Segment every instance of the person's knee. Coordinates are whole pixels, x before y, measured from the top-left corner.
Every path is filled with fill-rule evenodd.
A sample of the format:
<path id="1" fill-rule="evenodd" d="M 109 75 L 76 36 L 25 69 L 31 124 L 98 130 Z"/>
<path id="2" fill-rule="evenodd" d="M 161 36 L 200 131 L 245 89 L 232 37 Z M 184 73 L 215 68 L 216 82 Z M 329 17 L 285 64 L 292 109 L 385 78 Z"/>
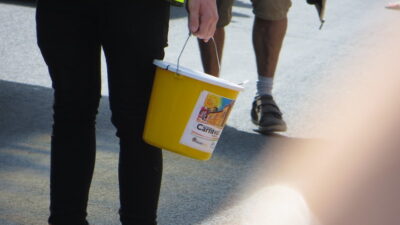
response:
<path id="1" fill-rule="evenodd" d="M 255 17 L 254 22 L 256 29 L 257 27 L 263 29 L 271 27 L 276 27 L 274 28 L 282 27 L 282 29 L 287 26 L 288 20 L 287 18 L 283 18 L 278 20 L 270 20 L 257 17 Z"/>
<path id="2" fill-rule="evenodd" d="M 121 138 L 123 138 L 127 137 L 131 139 L 134 139 L 141 138 L 143 132 L 145 121 L 146 116 L 146 112 L 138 108 L 137 110 L 122 110 L 112 109 L 112 114 L 111 121 L 112 123 L 115 127 L 117 131 L 116 135 Z"/>
<path id="3" fill-rule="evenodd" d="M 66 93 L 56 93 L 53 107 L 54 109 L 54 119 L 56 123 L 61 123 L 66 124 L 72 126 L 94 126 L 95 120 L 96 115 L 97 115 L 100 98 L 100 96 L 77 96 Z"/>

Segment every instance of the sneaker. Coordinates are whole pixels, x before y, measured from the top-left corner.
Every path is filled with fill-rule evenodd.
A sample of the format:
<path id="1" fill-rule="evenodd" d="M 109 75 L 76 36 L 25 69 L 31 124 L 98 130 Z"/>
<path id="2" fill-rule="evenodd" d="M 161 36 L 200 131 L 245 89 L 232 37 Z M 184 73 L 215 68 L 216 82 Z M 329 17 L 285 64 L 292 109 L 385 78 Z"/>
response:
<path id="1" fill-rule="evenodd" d="M 259 127 L 256 131 L 265 134 L 269 134 L 275 132 L 283 132 L 287 130 L 287 126 L 282 117 L 282 113 L 273 99 L 273 97 L 269 95 L 264 95 L 262 96 L 257 96 L 253 102 L 252 107 L 251 114 L 252 122 Z"/>

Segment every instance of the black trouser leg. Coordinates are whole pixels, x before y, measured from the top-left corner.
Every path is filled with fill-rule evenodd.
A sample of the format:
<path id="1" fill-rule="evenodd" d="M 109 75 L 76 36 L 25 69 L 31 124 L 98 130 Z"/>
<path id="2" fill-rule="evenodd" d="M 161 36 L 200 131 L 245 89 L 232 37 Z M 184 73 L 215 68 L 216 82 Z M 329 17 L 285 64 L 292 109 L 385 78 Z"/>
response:
<path id="1" fill-rule="evenodd" d="M 169 13 L 169 4 L 163 1 L 143 1 L 139 3 L 135 1 L 127 1 L 115 3 L 110 1 L 106 9 L 107 15 L 102 26 L 102 41 L 106 57 L 108 69 L 110 104 L 112 112 L 112 121 L 117 129 L 117 135 L 120 139 L 119 178 L 120 190 L 120 218 L 123 225 L 152 225 L 156 224 L 157 207 L 160 190 L 162 170 L 162 159 L 161 150 L 146 144 L 142 138 L 145 118 L 156 66 L 152 64 L 153 59 L 163 57 L 164 49 L 166 42 Z"/>
<path id="2" fill-rule="evenodd" d="M 37 25 L 38 43 L 48 67 L 53 84 L 54 92 L 54 120 L 51 144 L 50 209 L 49 223 L 56 225 L 81 225 L 86 224 L 86 210 L 90 185 L 95 161 L 95 119 L 100 97 L 100 44 L 98 40 L 95 20 L 88 14 L 83 5 L 78 5 L 66 3 L 51 3 L 51 1 L 39 1 L 37 12 Z"/>

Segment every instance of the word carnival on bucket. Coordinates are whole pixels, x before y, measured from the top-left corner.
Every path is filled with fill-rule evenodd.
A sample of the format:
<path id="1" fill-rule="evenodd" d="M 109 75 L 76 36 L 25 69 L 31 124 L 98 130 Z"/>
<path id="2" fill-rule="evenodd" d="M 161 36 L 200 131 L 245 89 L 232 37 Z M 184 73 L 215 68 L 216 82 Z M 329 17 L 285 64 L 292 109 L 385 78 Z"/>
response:
<path id="1" fill-rule="evenodd" d="M 205 152 L 212 153 L 216 145 L 221 134 L 227 119 L 235 101 L 206 91 L 202 91 L 196 103 L 195 107 L 187 124 L 184 132 L 181 138 L 180 143 L 189 147 Z"/>

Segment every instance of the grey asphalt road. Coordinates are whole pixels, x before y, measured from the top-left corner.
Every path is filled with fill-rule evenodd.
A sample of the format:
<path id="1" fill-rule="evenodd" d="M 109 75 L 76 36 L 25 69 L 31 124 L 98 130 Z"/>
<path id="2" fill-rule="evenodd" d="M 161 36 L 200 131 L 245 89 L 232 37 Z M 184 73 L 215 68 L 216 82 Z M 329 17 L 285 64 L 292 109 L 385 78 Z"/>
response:
<path id="1" fill-rule="evenodd" d="M 245 91 L 241 93 L 211 160 L 205 162 L 193 160 L 165 151 L 164 175 L 159 210 L 160 225 L 235 224 L 230 218 L 214 217 L 216 211 L 232 206 L 247 184 L 246 179 L 262 161 L 258 156 L 267 153 L 272 158 L 279 154 L 279 150 L 291 143 L 312 141 L 321 137 L 314 131 L 316 111 L 323 112 L 334 111 L 334 107 L 324 100 L 330 96 L 349 91 L 340 85 L 347 80 L 362 79 L 362 73 L 349 76 L 340 69 L 352 62 L 358 50 L 371 47 L 383 35 L 389 37 L 399 26 L 385 26 L 392 21 L 397 21 L 400 14 L 383 9 L 383 3 L 375 0 L 344 0 L 328 1 L 327 21 L 322 31 L 318 30 L 319 23 L 315 9 L 301 0 L 294 1 L 289 16 L 289 27 L 282 51 L 276 78 L 274 93 L 289 125 L 288 132 L 274 136 L 263 136 L 254 132 L 249 116 L 251 102 L 255 92 L 256 71 L 251 41 L 251 33 L 253 17 L 250 0 L 235 2 L 232 24 L 226 28 L 227 35 L 221 77 L 234 82 L 249 80 Z M 45 224 L 48 212 L 49 143 L 50 139 L 52 90 L 46 67 L 36 46 L 34 4 L 28 1 L 0 0 L 0 175 L 0 225 L 30 225 Z M 108 98 L 106 79 L 103 79 L 103 95 L 98 122 L 98 154 L 88 210 L 90 222 L 99 225 L 118 224 L 117 162 L 118 151 L 117 140 L 114 135 L 115 131 L 109 121 Z M 187 36 L 187 21 L 184 10 L 173 8 L 169 37 L 169 46 L 166 50 L 166 61 L 175 62 Z M 181 60 L 181 65 L 200 70 L 201 66 L 195 38 L 191 38 Z M 103 73 L 107 69 L 103 64 Z"/>

